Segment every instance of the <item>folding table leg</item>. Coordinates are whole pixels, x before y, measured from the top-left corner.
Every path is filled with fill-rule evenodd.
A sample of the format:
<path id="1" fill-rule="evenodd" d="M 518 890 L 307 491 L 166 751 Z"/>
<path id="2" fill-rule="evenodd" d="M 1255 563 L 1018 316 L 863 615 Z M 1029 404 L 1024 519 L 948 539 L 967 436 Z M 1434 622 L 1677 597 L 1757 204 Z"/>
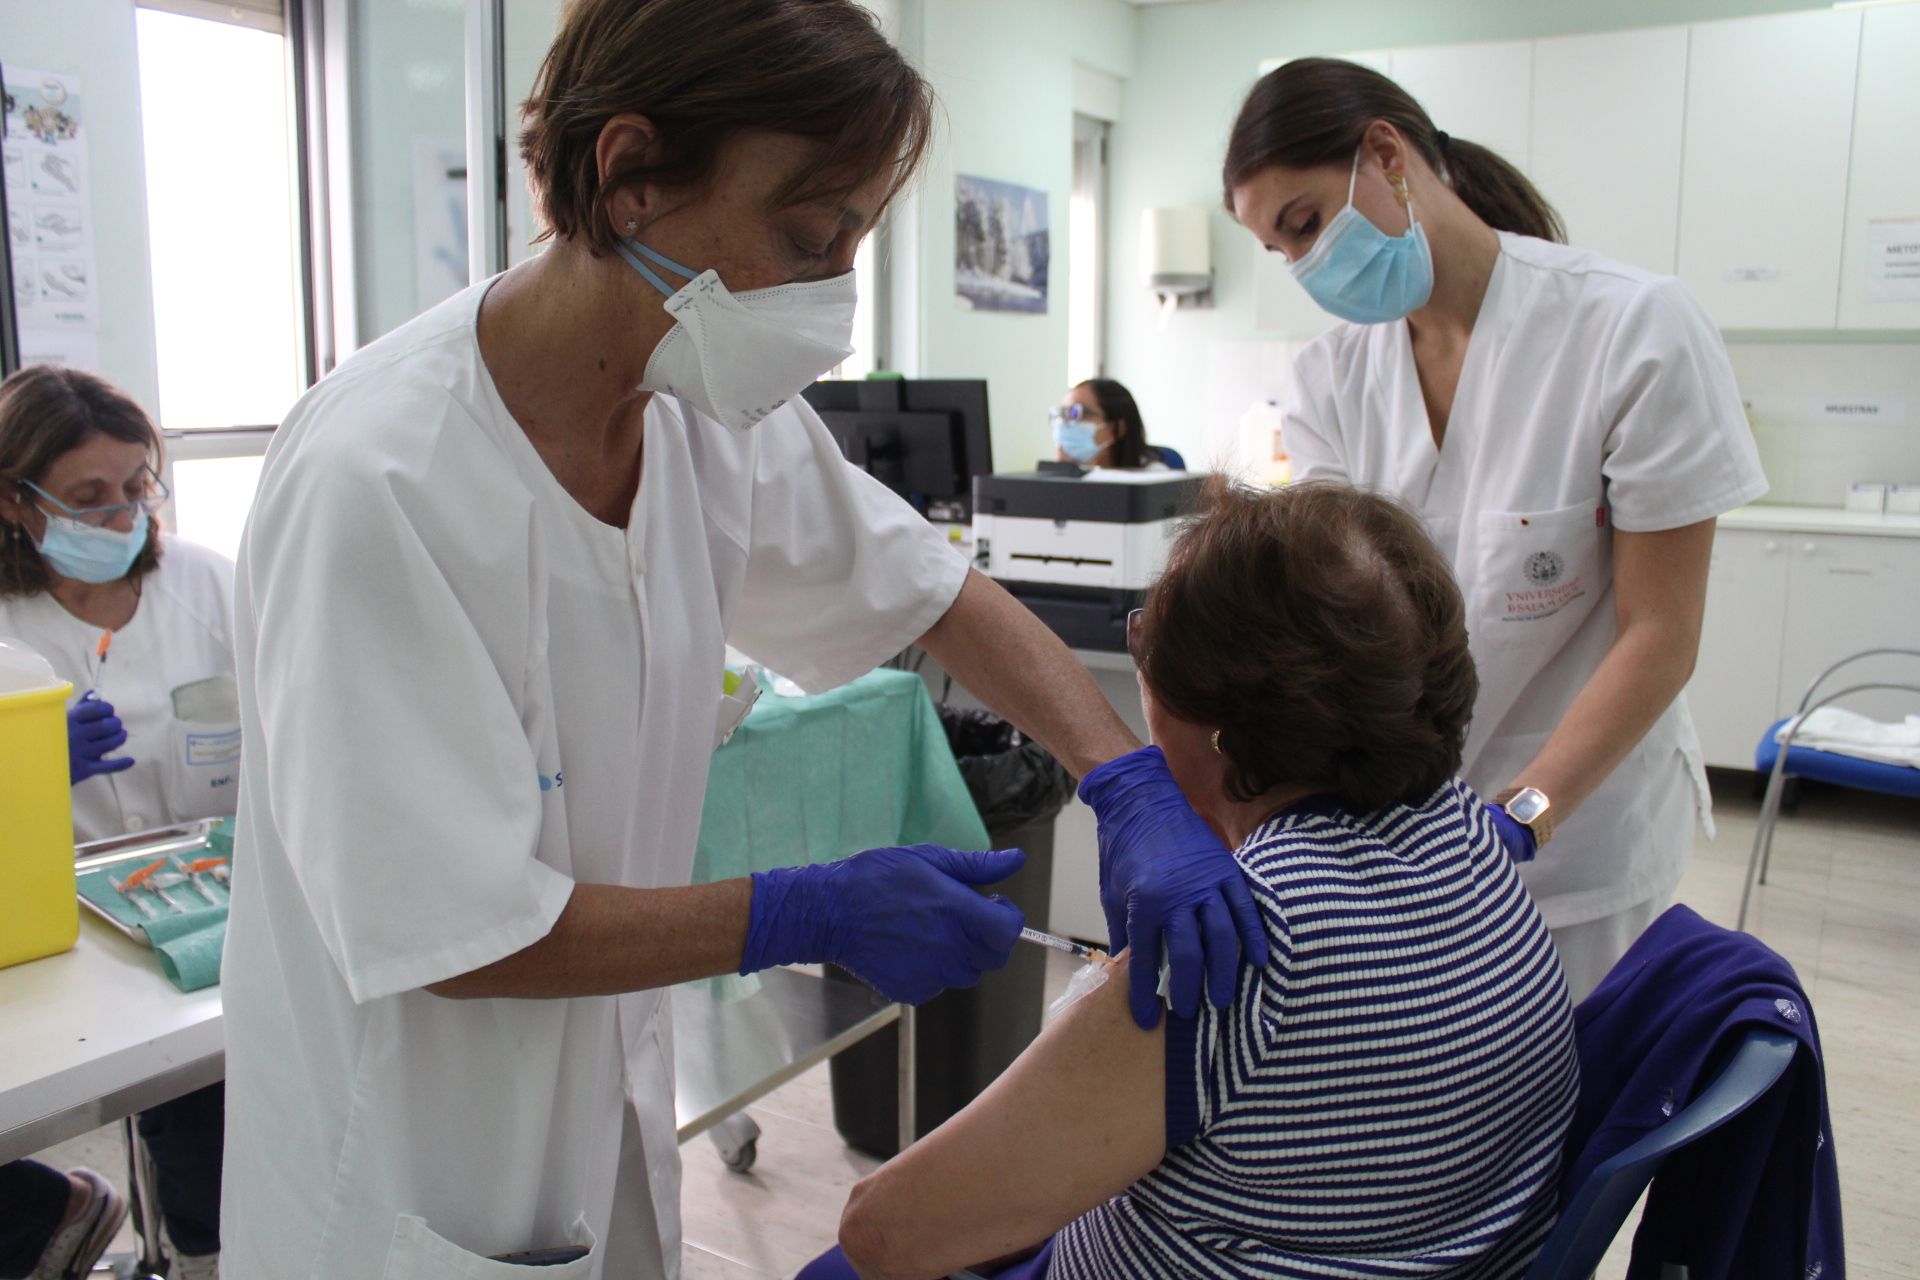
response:
<path id="1" fill-rule="evenodd" d="M 164 1275 L 168 1261 L 163 1239 L 158 1200 L 154 1192 L 155 1174 L 150 1155 L 139 1138 L 134 1116 L 121 1121 L 128 1154 L 128 1176 L 127 1193 L 130 1217 L 136 1237 L 137 1253 L 130 1257 L 123 1255 L 101 1261 L 120 1280 L 151 1280 Z"/>
<path id="2" fill-rule="evenodd" d="M 911 1005 L 903 1003 L 897 1024 L 898 1052 L 898 1077 L 897 1081 L 899 1146 L 903 1152 L 915 1141 L 917 1134 L 916 1102 L 917 1098 L 916 1031 L 916 1009 Z"/>

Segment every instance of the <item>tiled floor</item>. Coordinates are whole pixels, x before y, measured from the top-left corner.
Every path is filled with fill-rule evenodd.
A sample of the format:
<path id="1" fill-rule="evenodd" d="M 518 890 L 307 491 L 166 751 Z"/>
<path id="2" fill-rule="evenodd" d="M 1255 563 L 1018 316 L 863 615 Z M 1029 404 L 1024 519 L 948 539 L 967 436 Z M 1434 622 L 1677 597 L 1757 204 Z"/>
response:
<path id="1" fill-rule="evenodd" d="M 1758 890 L 1751 929 L 1794 963 L 1812 999 L 1826 1049 L 1829 1095 L 1842 1176 L 1850 1275 L 1857 1280 L 1920 1280 L 1920 1016 L 1920 805 L 1810 788 L 1797 812 L 1781 819 L 1770 884 Z M 824 1067 L 788 1085 L 751 1109 L 763 1130 L 756 1167 L 745 1176 L 728 1171 L 709 1142 L 699 1139 L 685 1149 L 686 1280 L 754 1280 L 786 1276 L 831 1243 L 848 1187 L 875 1163 L 843 1147 L 834 1130 Z M 1758 808 L 1743 774 L 1715 778 L 1719 825 L 1717 839 L 1701 842 L 1678 896 L 1710 919 L 1732 925 Z M 125 1163 L 111 1130 L 56 1148 L 53 1163 L 91 1163 L 118 1176 Z M 1623 1235 L 1599 1275 L 1609 1280 L 1624 1276 L 1627 1240 Z"/>

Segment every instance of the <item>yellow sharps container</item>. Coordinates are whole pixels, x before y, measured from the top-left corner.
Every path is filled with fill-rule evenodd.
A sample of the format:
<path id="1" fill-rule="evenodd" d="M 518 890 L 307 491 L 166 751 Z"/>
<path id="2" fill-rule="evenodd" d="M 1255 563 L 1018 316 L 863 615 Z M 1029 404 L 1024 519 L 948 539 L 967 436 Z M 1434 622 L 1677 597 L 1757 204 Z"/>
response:
<path id="1" fill-rule="evenodd" d="M 75 944 L 79 929 L 67 750 L 65 708 L 71 685 L 58 679 L 44 658 L 18 641 L 0 638 L 0 898 L 7 918 L 0 925 L 0 968 L 64 952 Z"/>

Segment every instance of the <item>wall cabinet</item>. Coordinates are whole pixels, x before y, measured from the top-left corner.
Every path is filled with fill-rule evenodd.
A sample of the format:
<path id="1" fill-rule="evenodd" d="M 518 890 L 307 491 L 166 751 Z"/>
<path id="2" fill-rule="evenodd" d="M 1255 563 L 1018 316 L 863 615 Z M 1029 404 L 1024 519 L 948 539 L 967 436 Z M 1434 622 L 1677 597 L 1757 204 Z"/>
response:
<path id="1" fill-rule="evenodd" d="M 1808 329 L 1835 325 L 1860 29 L 1858 10 L 1798 12 L 1701 24 L 1691 27 L 1679 226 L 1678 273 L 1721 328 Z"/>
<path id="2" fill-rule="evenodd" d="M 1853 140 L 1842 254 L 1838 323 L 1841 328 L 1868 329 L 1920 328 L 1920 71 L 1920 3 L 1864 10 L 1853 122 Z M 1896 264 L 1908 263 L 1903 273 Z"/>
<path id="3" fill-rule="evenodd" d="M 1522 41 L 1432 47 L 1351 55 L 1397 79 L 1422 102 L 1440 129 L 1494 148 L 1524 169 L 1564 216 L 1571 242 L 1645 269 L 1679 275 L 1723 330 L 1920 329 L 1920 262 L 1904 274 L 1871 271 L 1874 262 L 1920 258 L 1920 164 L 1915 163 L 1915 124 L 1920 112 L 1920 3 L 1866 9 L 1810 10 L 1694 24 Z M 1263 333 L 1306 338 L 1332 327 L 1273 254 L 1254 262 L 1255 326 Z"/>
<path id="4" fill-rule="evenodd" d="M 1569 242 L 1652 272 L 1675 273 L 1688 45 L 1688 31 L 1683 26 L 1542 39 L 1534 45 L 1530 176 L 1563 217 Z"/>
<path id="5" fill-rule="evenodd" d="M 1424 107 L 1436 128 L 1491 148 L 1524 171 L 1531 164 L 1531 122 L 1534 80 L 1532 41 L 1507 41 L 1397 50 L 1392 53 L 1390 75 Z"/>
<path id="6" fill-rule="evenodd" d="M 1708 764 L 1751 769 L 1756 745 L 1768 725 L 1794 711 L 1809 682 L 1831 664 L 1854 653 L 1876 647 L 1920 648 L 1920 538 L 1825 534 L 1721 527 L 1717 529 L 1699 657 L 1687 694 Z M 1920 659 L 1870 659 L 1848 669 L 1828 691 L 1877 680 L 1915 681 L 1920 675 Z M 1885 721 L 1920 713 L 1920 699 L 1896 693 L 1863 694 L 1841 705 Z"/>

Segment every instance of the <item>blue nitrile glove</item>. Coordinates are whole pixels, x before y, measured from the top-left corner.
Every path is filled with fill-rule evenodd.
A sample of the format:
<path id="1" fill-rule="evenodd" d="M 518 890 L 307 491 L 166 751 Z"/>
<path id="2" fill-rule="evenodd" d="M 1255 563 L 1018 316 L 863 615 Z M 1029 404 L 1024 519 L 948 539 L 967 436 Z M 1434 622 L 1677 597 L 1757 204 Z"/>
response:
<path id="1" fill-rule="evenodd" d="M 1269 955 L 1264 927 L 1238 861 L 1189 804 L 1157 747 L 1146 747 L 1110 761 L 1089 772 L 1078 792 L 1098 817 L 1100 896 L 1107 920 L 1112 954 L 1131 946 L 1130 1006 L 1137 1024 L 1149 1030 L 1158 1024 L 1161 1004 L 1157 990 L 1162 949 L 1171 970 L 1169 998 L 1175 1013 L 1186 1019 L 1197 1014 L 1203 975 L 1212 1004 L 1224 1009 L 1233 999 L 1243 949 L 1248 962 L 1264 967 Z"/>
<path id="2" fill-rule="evenodd" d="M 68 710 L 70 783 L 74 784 L 97 775 L 118 772 L 133 767 L 135 759 L 128 756 L 105 761 L 102 757 L 124 745 L 128 736 L 112 705 L 90 693 L 75 702 Z"/>
<path id="3" fill-rule="evenodd" d="M 1025 863 L 1020 850 L 964 852 L 929 844 L 871 850 L 836 862 L 755 873 L 748 934 L 739 971 L 743 975 L 781 964 L 832 962 L 851 971 L 894 1001 L 920 1005 L 946 989 L 975 985 L 982 972 L 1005 966 L 1025 921 L 1020 908 L 1001 898 L 984 896 L 970 886 L 991 884 L 1010 876 Z"/>
<path id="4" fill-rule="evenodd" d="M 1503 804 L 1493 803 L 1486 806 L 1496 832 L 1512 861 L 1519 863 L 1532 861 L 1537 855 L 1536 839 L 1531 829 L 1512 817 Z"/>

